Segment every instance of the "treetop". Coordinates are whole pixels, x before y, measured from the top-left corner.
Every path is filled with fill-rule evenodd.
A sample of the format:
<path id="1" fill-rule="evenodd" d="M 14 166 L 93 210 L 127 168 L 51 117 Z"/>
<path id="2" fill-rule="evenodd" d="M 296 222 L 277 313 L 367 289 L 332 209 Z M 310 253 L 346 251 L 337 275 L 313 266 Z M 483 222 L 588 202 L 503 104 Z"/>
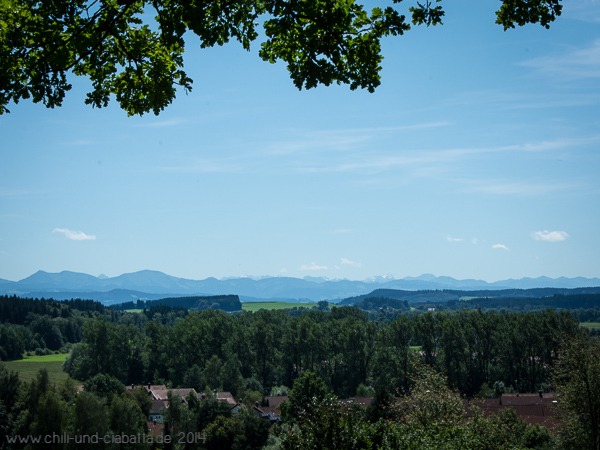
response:
<path id="1" fill-rule="evenodd" d="M 61 106 L 66 94 L 72 87 L 68 79 L 74 75 L 88 78 L 93 85 L 84 102 L 97 108 L 106 107 L 113 97 L 129 115 L 158 114 L 174 100 L 178 89 L 191 92 L 192 80 L 184 70 L 184 51 L 190 32 L 198 38 L 201 47 L 205 48 L 237 41 L 247 50 L 260 37 L 259 58 L 270 63 L 281 61 L 286 64 L 293 83 L 298 89 L 310 89 L 319 85 L 346 84 L 353 90 L 360 88 L 373 92 L 381 83 L 382 37 L 404 35 L 413 25 L 440 26 L 445 14 L 441 0 L 418 1 L 402 10 L 400 0 L 387 0 L 368 10 L 366 4 L 353 0 L 244 0 L 207 2 L 196 0 L 80 0 L 55 1 L 44 0 L 0 0 L 0 114 L 9 112 L 8 105 L 24 100 L 40 102 L 50 108 Z M 538 23 L 546 28 L 561 12 L 561 0 L 501 0 L 496 22 L 506 30 L 531 23 Z"/>

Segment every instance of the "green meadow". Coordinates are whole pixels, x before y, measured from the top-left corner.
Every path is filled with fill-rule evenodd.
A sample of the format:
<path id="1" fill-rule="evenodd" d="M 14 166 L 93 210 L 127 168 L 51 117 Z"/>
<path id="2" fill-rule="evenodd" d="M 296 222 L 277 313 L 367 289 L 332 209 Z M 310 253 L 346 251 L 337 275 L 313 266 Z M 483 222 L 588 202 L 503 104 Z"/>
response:
<path id="1" fill-rule="evenodd" d="M 66 354 L 52 354 L 54 355 L 33 356 L 26 357 L 20 360 L 1 362 L 9 369 L 19 373 L 19 377 L 21 381 L 28 382 L 34 378 L 40 369 L 45 368 L 48 372 L 50 381 L 53 383 L 60 383 L 69 377 L 63 370 L 62 367 L 65 360 L 68 355 Z"/>
<path id="2" fill-rule="evenodd" d="M 255 312 L 261 309 L 268 310 L 288 309 L 295 308 L 310 308 L 317 305 L 315 302 L 292 302 L 273 301 L 269 302 L 246 302 L 242 303 L 242 310 L 245 311 Z"/>

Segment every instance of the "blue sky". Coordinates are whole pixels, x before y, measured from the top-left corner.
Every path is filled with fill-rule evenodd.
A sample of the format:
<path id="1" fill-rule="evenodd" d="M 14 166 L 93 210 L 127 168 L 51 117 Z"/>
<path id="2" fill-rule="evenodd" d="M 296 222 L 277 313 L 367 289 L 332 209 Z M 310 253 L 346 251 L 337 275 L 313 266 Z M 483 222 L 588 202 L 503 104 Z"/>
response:
<path id="1" fill-rule="evenodd" d="M 493 22 L 497 2 L 447 1 L 444 26 L 413 29 L 404 36 L 385 40 L 382 84 L 374 94 L 336 86 L 298 92 L 283 65 L 263 63 L 257 56 L 258 44 L 246 53 L 236 44 L 202 51 L 191 41 L 186 56 L 186 71 L 194 80 L 194 89 L 188 96 L 183 93 L 159 116 L 129 117 L 115 105 L 95 110 L 83 104 L 86 82 L 77 79 L 62 108 L 51 110 L 28 102 L 11 106 L 11 113 L 0 117 L 0 278 L 19 280 L 40 269 L 52 272 L 68 270 L 113 276 L 148 268 L 187 278 L 277 275 L 361 279 L 379 275 L 414 276 L 424 273 L 488 280 L 541 276 L 600 277 L 600 0 L 565 1 L 563 16 L 548 30 L 536 25 L 505 32 Z"/>

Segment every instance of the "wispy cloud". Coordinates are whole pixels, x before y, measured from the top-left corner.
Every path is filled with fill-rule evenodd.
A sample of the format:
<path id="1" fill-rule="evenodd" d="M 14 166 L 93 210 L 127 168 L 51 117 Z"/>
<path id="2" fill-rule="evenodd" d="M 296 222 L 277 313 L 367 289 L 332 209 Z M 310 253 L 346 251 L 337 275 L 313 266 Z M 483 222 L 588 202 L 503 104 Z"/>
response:
<path id="1" fill-rule="evenodd" d="M 525 67 L 529 67 L 547 75 L 557 76 L 561 78 L 571 80 L 591 78 L 600 78 L 600 39 L 596 39 L 590 46 L 583 48 L 573 49 L 560 55 L 556 55 L 541 57 L 526 61 L 519 64 Z"/>
<path id="2" fill-rule="evenodd" d="M 483 158 L 506 154 L 541 152 L 555 152 L 593 144 L 600 142 L 600 134 L 575 138 L 563 138 L 543 140 L 496 146 L 492 145 L 488 146 L 484 145 L 468 147 L 453 147 L 432 149 L 424 148 L 393 148 L 387 150 L 365 152 L 361 151 L 354 152 L 350 151 L 345 152 L 342 157 L 334 157 L 311 160 L 306 163 L 297 165 L 294 170 L 301 173 L 379 173 L 401 169 L 407 170 L 416 177 L 437 177 L 452 170 L 452 165 Z"/>
<path id="3" fill-rule="evenodd" d="M 493 249 L 508 251 L 510 250 L 509 247 L 504 244 L 498 243 L 491 245 L 492 250 Z"/>
<path id="4" fill-rule="evenodd" d="M 362 267 L 362 264 L 359 262 L 351 260 L 347 258 L 342 257 L 340 260 L 342 265 L 350 266 L 355 267 Z"/>
<path id="5" fill-rule="evenodd" d="M 586 22 L 600 22 L 600 0 L 579 0 L 576 2 L 568 2 L 564 5 L 563 16 L 565 18 L 572 18 Z"/>
<path id="6" fill-rule="evenodd" d="M 328 268 L 327 266 L 321 265 L 314 262 L 313 262 L 309 264 L 305 264 L 301 265 L 300 270 L 303 271 L 312 271 L 327 270 Z"/>
<path id="7" fill-rule="evenodd" d="M 0 198 L 4 197 L 5 198 L 13 198 L 27 196 L 38 195 L 44 193 L 41 191 L 37 191 L 29 189 L 24 189 L 4 187 L 0 186 Z"/>
<path id="8" fill-rule="evenodd" d="M 446 241 L 452 243 L 457 243 L 468 242 L 473 245 L 477 245 L 481 244 L 485 242 L 485 240 L 475 237 L 473 237 L 467 240 L 467 239 L 460 237 L 456 237 L 448 235 L 446 237 Z"/>
<path id="9" fill-rule="evenodd" d="M 532 233 L 532 238 L 535 240 L 549 242 L 558 242 L 565 241 L 569 236 L 567 232 L 563 231 L 553 231 L 544 230 L 540 231 L 536 231 Z"/>
<path id="10" fill-rule="evenodd" d="M 515 181 L 472 180 L 461 180 L 465 186 L 461 189 L 466 192 L 499 195 L 539 196 L 573 189 L 575 186 L 563 183 L 542 183 Z"/>
<path id="11" fill-rule="evenodd" d="M 318 131 L 310 130 L 290 130 L 288 136 L 270 144 L 266 149 L 266 153 L 274 155 L 292 154 L 317 150 L 322 151 L 351 151 L 379 140 L 382 136 L 411 131 L 427 130 L 451 125 L 450 121 L 436 121 L 394 126 L 390 126 L 322 130 Z"/>
<path id="12" fill-rule="evenodd" d="M 74 231 L 69 229 L 63 228 L 55 228 L 52 232 L 57 233 L 64 235 L 67 239 L 76 241 L 95 240 L 96 236 L 85 233 L 82 231 Z"/>
<path id="13" fill-rule="evenodd" d="M 542 152 L 560 150 L 571 149 L 582 146 L 596 144 L 600 142 L 600 135 L 593 135 L 591 136 L 587 136 L 572 138 L 560 138 L 556 139 L 525 143 L 520 145 L 515 145 L 513 149 L 527 152 Z"/>

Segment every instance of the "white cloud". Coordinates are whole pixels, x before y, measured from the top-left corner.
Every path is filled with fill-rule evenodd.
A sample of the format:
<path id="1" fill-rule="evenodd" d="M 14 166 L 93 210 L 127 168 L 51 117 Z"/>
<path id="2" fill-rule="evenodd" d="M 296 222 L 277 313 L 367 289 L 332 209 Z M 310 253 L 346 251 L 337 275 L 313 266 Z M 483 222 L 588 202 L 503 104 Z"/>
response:
<path id="1" fill-rule="evenodd" d="M 558 242 L 566 240 L 569 236 L 567 232 L 563 231 L 553 231 L 544 230 L 540 231 L 536 231 L 532 233 L 532 239 L 536 240 L 548 242 Z"/>
<path id="2" fill-rule="evenodd" d="M 508 251 L 510 250 L 508 246 L 505 245 L 500 243 L 496 243 L 491 246 L 492 249 L 495 249 Z"/>
<path id="3" fill-rule="evenodd" d="M 355 261 L 345 258 L 342 257 L 341 260 L 341 264 L 344 265 L 355 267 L 360 267 L 363 265 L 359 262 Z"/>
<path id="4" fill-rule="evenodd" d="M 68 239 L 76 241 L 95 240 L 97 236 L 87 234 L 82 231 L 74 231 L 69 229 L 63 228 L 55 228 L 52 232 L 62 234 Z"/>
<path id="5" fill-rule="evenodd" d="M 318 263 L 313 262 L 310 264 L 303 264 L 300 268 L 300 270 L 305 271 L 312 271 L 327 270 L 328 268 L 327 266 L 316 264 Z"/>
<path id="6" fill-rule="evenodd" d="M 447 241 L 450 242 L 463 242 L 464 240 L 464 239 L 459 237 L 455 237 L 448 235 L 446 238 Z"/>

